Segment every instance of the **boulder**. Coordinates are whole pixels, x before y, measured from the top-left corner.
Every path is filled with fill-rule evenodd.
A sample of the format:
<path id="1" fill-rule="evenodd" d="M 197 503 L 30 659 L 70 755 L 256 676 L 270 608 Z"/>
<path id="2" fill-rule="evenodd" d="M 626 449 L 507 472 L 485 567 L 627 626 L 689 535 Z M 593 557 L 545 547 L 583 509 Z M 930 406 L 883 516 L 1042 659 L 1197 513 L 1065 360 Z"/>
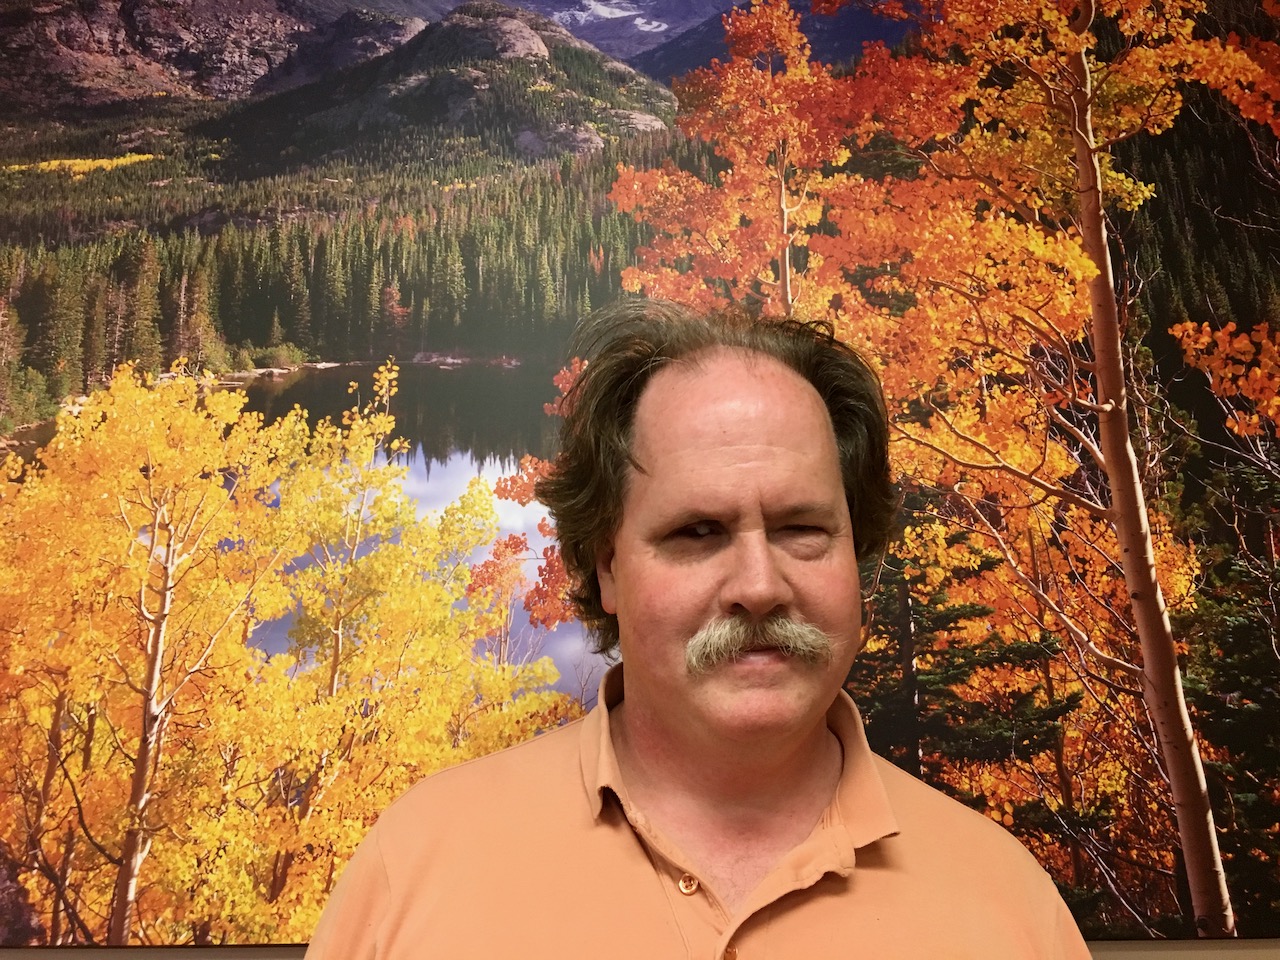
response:
<path id="1" fill-rule="evenodd" d="M 574 155 L 581 155 L 597 152 L 603 149 L 604 141 L 598 132 L 586 125 L 557 124 L 548 131 L 541 133 L 527 129 L 520 132 L 516 138 L 516 147 L 525 156 L 534 159 L 566 153 Z"/>

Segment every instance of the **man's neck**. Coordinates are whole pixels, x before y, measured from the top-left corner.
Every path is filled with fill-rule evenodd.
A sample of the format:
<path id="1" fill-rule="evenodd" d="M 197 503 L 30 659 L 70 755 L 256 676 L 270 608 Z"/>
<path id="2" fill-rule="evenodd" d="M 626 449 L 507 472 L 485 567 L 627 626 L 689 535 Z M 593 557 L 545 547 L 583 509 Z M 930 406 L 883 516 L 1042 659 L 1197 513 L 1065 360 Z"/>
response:
<path id="1" fill-rule="evenodd" d="M 807 730 L 774 738 L 759 737 L 741 741 L 719 739 L 705 742 L 690 733 L 672 730 L 662 721 L 646 717 L 643 708 L 623 700 L 610 709 L 610 734 L 629 789 L 647 784 L 666 793 L 675 792 L 722 810 L 738 808 L 778 811 L 779 801 L 797 796 L 800 787 L 808 787 L 807 796 L 821 795 L 821 809 L 827 805 L 843 766 L 839 742 L 822 719 Z M 825 783 L 829 789 L 812 788 Z"/>
<path id="2" fill-rule="evenodd" d="M 628 797 L 658 831 L 674 843 L 732 912 L 786 854 L 807 838 L 829 804 L 839 781 L 843 763 L 841 744 L 823 722 L 800 737 L 761 742 L 701 744 L 664 737 L 660 726 L 647 723 L 641 710 L 628 711 L 625 699 L 610 711 L 610 732 Z"/>

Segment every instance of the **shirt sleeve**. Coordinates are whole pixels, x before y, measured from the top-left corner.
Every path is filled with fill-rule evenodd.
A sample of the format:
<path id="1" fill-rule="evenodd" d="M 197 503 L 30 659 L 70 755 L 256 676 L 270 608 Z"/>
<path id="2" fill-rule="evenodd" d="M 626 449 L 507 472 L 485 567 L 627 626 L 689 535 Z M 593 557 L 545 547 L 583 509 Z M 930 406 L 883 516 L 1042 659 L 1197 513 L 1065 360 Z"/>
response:
<path id="1" fill-rule="evenodd" d="M 359 846 L 344 870 L 325 907 L 305 955 L 305 960 L 377 960 L 381 952 L 379 946 L 385 918 L 389 909 L 390 886 L 375 827 Z"/>

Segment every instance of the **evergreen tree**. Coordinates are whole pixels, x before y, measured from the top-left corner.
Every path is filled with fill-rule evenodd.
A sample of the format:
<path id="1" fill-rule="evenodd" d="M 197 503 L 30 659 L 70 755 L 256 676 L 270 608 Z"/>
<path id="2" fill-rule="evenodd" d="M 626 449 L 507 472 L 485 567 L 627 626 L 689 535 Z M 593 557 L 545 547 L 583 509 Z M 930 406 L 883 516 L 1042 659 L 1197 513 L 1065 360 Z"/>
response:
<path id="1" fill-rule="evenodd" d="M 269 328 L 266 342 L 266 346 L 271 347 L 278 347 L 284 342 L 285 334 L 280 319 L 278 310 L 273 312 L 271 323 Z"/>
<path id="2" fill-rule="evenodd" d="M 108 358 L 107 339 L 107 318 L 109 310 L 109 282 L 103 277 L 91 278 L 86 296 L 85 313 L 85 325 L 83 339 L 83 364 L 86 386 L 91 390 L 103 385 L 109 380 L 111 369 Z"/>
<path id="3" fill-rule="evenodd" d="M 135 362 L 139 369 L 157 373 L 164 362 L 160 326 L 161 314 L 159 293 L 160 283 L 160 266 L 155 243 L 148 235 L 141 235 L 127 248 L 122 257 L 121 270 L 126 291 L 124 315 L 123 359 Z"/>
<path id="4" fill-rule="evenodd" d="M 1062 703 L 1039 703 L 1034 690 L 1005 693 L 988 700 L 967 699 L 960 689 L 984 671 L 1008 670 L 1015 673 L 1046 662 L 1057 650 L 1050 640 L 1030 644 L 991 633 L 984 642 L 950 645 L 950 636 L 973 622 L 982 623 L 993 609 L 971 602 L 955 603 L 941 589 L 921 598 L 927 590 L 923 573 L 910 573 L 911 563 L 890 554 L 881 568 L 872 624 L 872 638 L 852 666 L 847 685 L 865 713 L 868 740 L 876 751 L 911 774 L 941 786 L 940 771 L 947 763 L 1030 757 L 1050 749 L 1061 733 L 1061 720 L 1080 702 L 1078 696 Z M 953 581 L 976 578 L 998 565 L 992 558 L 970 568 L 953 571 Z"/>
<path id="5" fill-rule="evenodd" d="M 316 251 L 316 268 L 319 278 L 319 288 L 316 339 L 317 348 L 323 356 L 344 359 L 349 358 L 348 343 L 349 309 L 348 296 L 348 274 L 332 234 L 325 234 L 318 239 Z"/>
<path id="6" fill-rule="evenodd" d="M 287 323 L 286 332 L 288 338 L 304 350 L 309 350 L 313 345 L 311 302 L 310 293 L 300 252 L 295 246 L 290 252 L 285 262 L 284 281 Z"/>
<path id="7" fill-rule="evenodd" d="M 1223 853 L 1242 937 L 1280 937 L 1280 787 L 1273 774 L 1280 768 L 1280 581 L 1280 520 L 1273 505 L 1280 502 L 1280 447 L 1271 442 L 1272 471 L 1245 466 L 1218 472 L 1208 486 L 1207 514 L 1211 538 L 1233 545 L 1217 548 L 1194 612 L 1182 618 L 1189 645 L 1187 677 L 1188 694 L 1204 736 L 1216 747 L 1207 764 L 1211 795 L 1222 830 Z"/>
<path id="8" fill-rule="evenodd" d="M 33 366 L 43 374 L 53 397 L 60 398 L 79 394 L 84 390 L 83 345 L 85 319 L 83 278 L 71 257 L 65 255 L 45 262 L 37 281 L 37 288 L 32 299 L 35 326 L 39 331 L 33 349 Z"/>
<path id="9" fill-rule="evenodd" d="M 435 247 L 437 252 L 433 260 L 433 285 L 431 293 L 431 300 L 443 322 L 456 328 L 461 324 L 468 293 L 464 265 L 460 246 L 456 237 L 449 235 Z"/>

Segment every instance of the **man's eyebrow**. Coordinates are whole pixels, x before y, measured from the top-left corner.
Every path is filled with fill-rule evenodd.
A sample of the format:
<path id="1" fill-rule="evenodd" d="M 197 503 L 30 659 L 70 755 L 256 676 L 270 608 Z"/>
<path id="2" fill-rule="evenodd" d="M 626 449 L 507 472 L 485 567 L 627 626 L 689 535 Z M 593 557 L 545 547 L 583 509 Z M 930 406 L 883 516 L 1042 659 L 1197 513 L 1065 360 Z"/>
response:
<path id="1" fill-rule="evenodd" d="M 785 505 L 775 509 L 767 509 L 766 513 L 770 520 L 785 522 L 810 519 L 830 519 L 839 515 L 837 503 L 824 501 L 813 501 Z"/>
<path id="2" fill-rule="evenodd" d="M 726 511 L 709 508 L 695 507 L 682 508 L 669 514 L 661 515 L 661 522 L 663 526 L 676 528 L 703 521 L 722 521 L 726 519 Z"/>
<path id="3" fill-rule="evenodd" d="M 770 523 L 787 523 L 810 520 L 831 520 L 839 515 L 839 507 L 835 502 L 807 501 L 780 506 L 776 508 L 766 507 L 765 516 Z M 676 528 L 703 521 L 733 522 L 737 515 L 737 510 L 716 509 L 710 505 L 696 506 L 685 507 L 664 516 L 661 523 L 665 526 Z"/>

